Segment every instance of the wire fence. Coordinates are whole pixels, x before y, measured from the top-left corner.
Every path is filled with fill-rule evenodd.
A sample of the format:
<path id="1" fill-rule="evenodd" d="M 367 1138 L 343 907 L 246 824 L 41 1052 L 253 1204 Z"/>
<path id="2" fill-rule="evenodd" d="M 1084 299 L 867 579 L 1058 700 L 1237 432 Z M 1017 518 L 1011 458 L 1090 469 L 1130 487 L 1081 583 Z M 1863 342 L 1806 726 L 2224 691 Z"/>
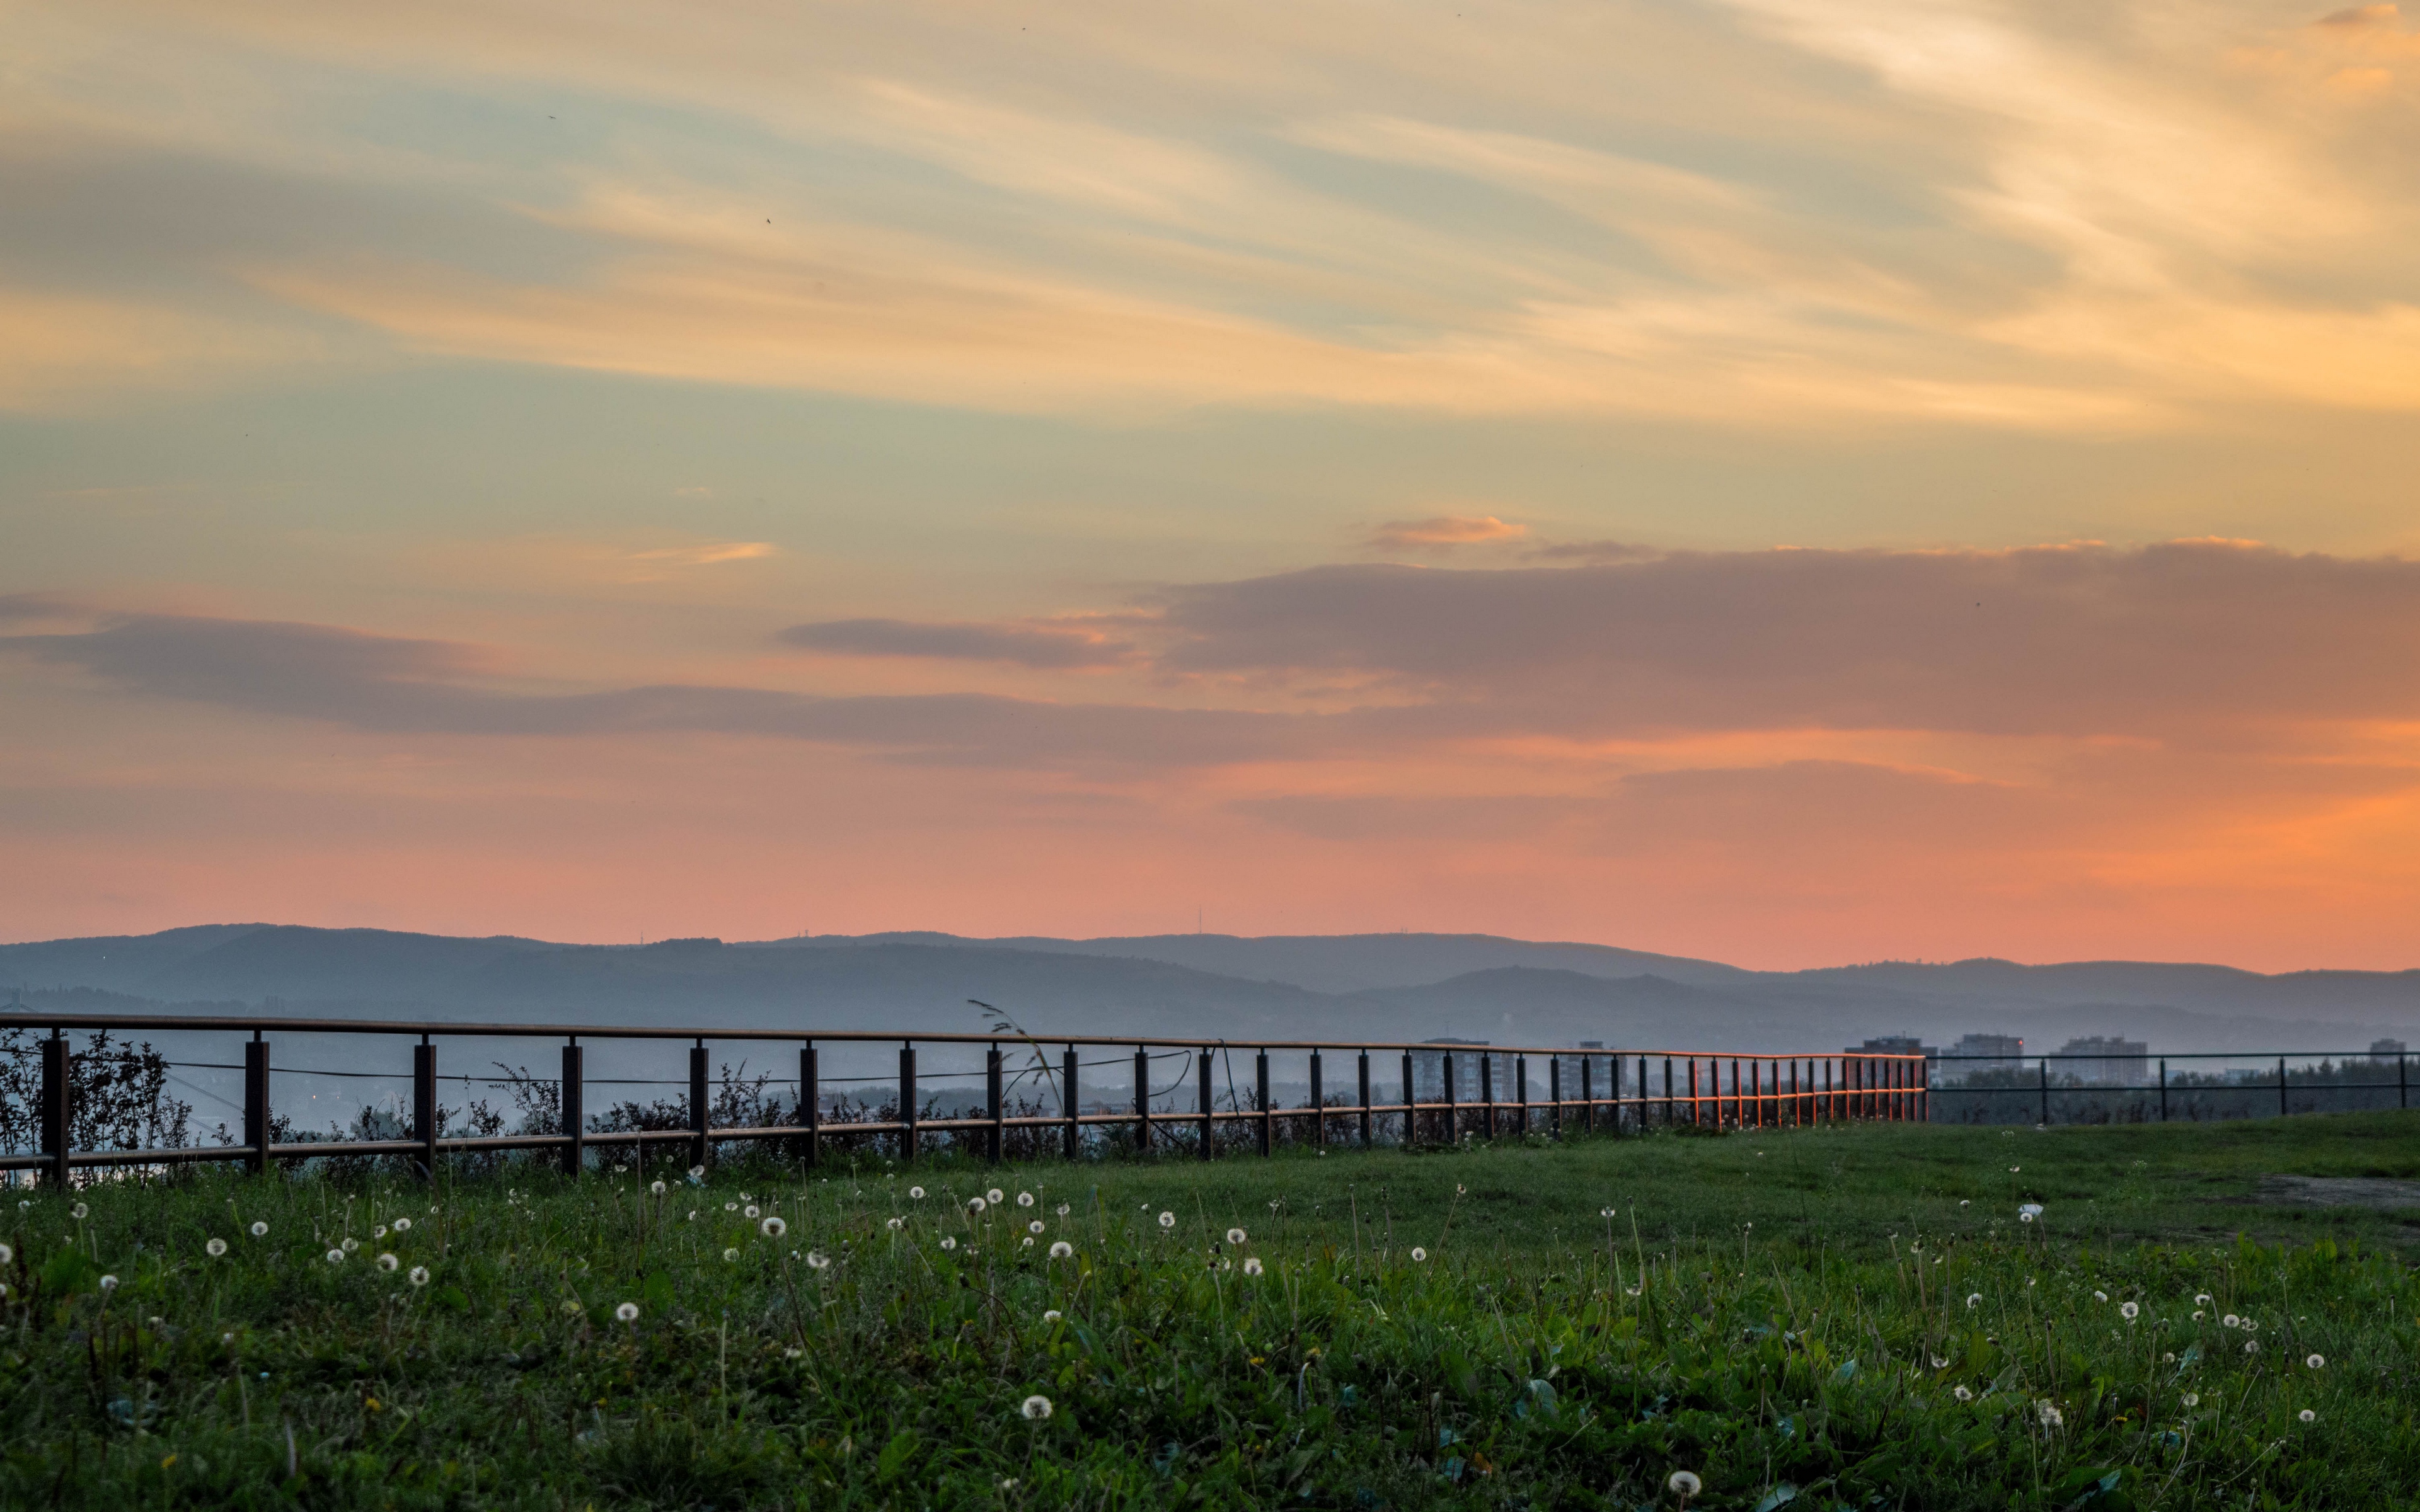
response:
<path id="1" fill-rule="evenodd" d="M 2408 1109 L 2412 1104 L 2412 1056 L 2401 1048 L 2350 1052 L 2191 1053 L 2153 1056 L 2142 1050 L 2030 1057 L 1930 1055 L 1927 1069 L 1934 1121 L 1980 1124 L 2124 1123 L 2224 1120 L 2320 1113 Z"/>
<path id="2" fill-rule="evenodd" d="M 444 1164 L 548 1158 L 573 1172 L 597 1160 L 706 1164 L 741 1147 L 768 1147 L 809 1166 L 833 1154 L 875 1151 L 902 1162 L 952 1151 L 986 1159 L 1083 1158 L 1113 1150 L 1209 1158 L 1289 1145 L 1414 1144 L 1667 1128 L 1709 1130 L 1931 1117 L 1922 1056 L 1858 1051 L 1761 1055 L 1578 1046 L 1501 1046 L 1455 1041 L 1354 1042 L 888 1033 L 8 1012 L 0 1015 L 0 1173 L 64 1182 L 88 1167 L 168 1167 L 190 1163 L 397 1165 L 427 1175 Z M 590 1073 L 591 1050 L 659 1064 L 666 1044 L 687 1041 L 686 1077 Z M 499 1041 L 554 1053 L 559 1064 L 538 1071 L 494 1057 Z M 138 1032 L 184 1044 L 240 1042 L 241 1059 L 160 1049 Z M 321 1082 L 387 1084 L 374 1102 L 306 1090 Z M 286 1058 L 277 1044 L 341 1041 L 345 1055 Z M 323 1131 L 304 1126 L 321 1101 L 354 1112 Z M 795 1055 L 795 1073 L 751 1068 L 752 1054 Z M 440 1056 L 485 1058 L 494 1073 L 441 1069 Z M 234 1121 L 199 1117 L 179 1090 L 225 1108 Z M 221 1072 L 232 1085 L 206 1088 L 182 1072 Z"/>

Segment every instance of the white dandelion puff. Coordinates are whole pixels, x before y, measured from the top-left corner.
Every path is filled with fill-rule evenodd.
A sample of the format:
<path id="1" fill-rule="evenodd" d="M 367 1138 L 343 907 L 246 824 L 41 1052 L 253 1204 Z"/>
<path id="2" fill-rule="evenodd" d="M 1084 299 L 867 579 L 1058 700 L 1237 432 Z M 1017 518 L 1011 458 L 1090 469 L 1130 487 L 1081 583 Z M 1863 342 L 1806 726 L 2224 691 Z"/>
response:
<path id="1" fill-rule="evenodd" d="M 1947 1357 L 1936 1356 L 1930 1356 L 1931 1367 L 1936 1370 L 1947 1368 L 1950 1362 Z"/>
<path id="2" fill-rule="evenodd" d="M 1052 1415 L 1053 1406 L 1047 1396 L 1037 1394 L 1027 1396 L 1021 1404 L 1020 1411 L 1024 1418 L 1030 1421 L 1045 1421 Z"/>
<path id="3" fill-rule="evenodd" d="M 724 1207 L 725 1212 L 737 1212 L 738 1205 L 737 1202 L 725 1202 Z"/>
<path id="4" fill-rule="evenodd" d="M 925 1196 L 925 1190 L 920 1185 L 911 1185 L 908 1194 L 911 1199 L 922 1200 Z"/>
<path id="5" fill-rule="evenodd" d="M 1616 1209 L 1609 1206 L 1601 1209 L 1600 1213 L 1601 1218 L 1610 1219 L 1616 1215 Z"/>
<path id="6" fill-rule="evenodd" d="M 2108 1293 L 2096 1289 L 2093 1294 L 2095 1302 L 2106 1304 L 2109 1300 Z"/>
<path id="7" fill-rule="evenodd" d="M 2122 1318 L 2129 1321 L 2133 1321 L 2139 1316 L 2140 1310 L 2139 1303 L 2129 1301 L 2120 1304 L 2119 1310 Z"/>
<path id="8" fill-rule="evenodd" d="M 1264 1265 L 1260 1257 L 1248 1257 L 1243 1263 L 1243 1272 L 1246 1275 L 1256 1276 L 1264 1273 Z"/>
<path id="9" fill-rule="evenodd" d="M 380 1271 L 391 1273 L 396 1271 L 400 1264 L 399 1257 L 392 1252 L 379 1254 L 375 1262 Z"/>
<path id="10" fill-rule="evenodd" d="M 1038 1235 L 1044 1232 L 1046 1227 L 1041 1220 L 1033 1220 L 1029 1223 L 1028 1227 L 1030 1234 Z"/>
<path id="11" fill-rule="evenodd" d="M 2049 1429 L 2055 1429 L 2063 1427 L 2064 1421 L 2060 1409 L 2053 1402 L 2045 1400 L 2036 1402 L 2038 1417 L 2042 1427 Z"/>
<path id="12" fill-rule="evenodd" d="M 666 1182 L 660 1179 L 657 1179 L 650 1182 L 649 1191 L 651 1195 L 659 1196 L 664 1196 L 668 1190 Z"/>
<path id="13" fill-rule="evenodd" d="M 722 1255 L 726 1262 L 737 1261 L 739 1257 L 739 1250 L 736 1247 L 726 1247 Z"/>
<path id="14" fill-rule="evenodd" d="M 2194 1300 L 2196 1306 L 2208 1307 L 2212 1302 L 2211 1295 L 2205 1293 L 2196 1294 Z"/>
<path id="15" fill-rule="evenodd" d="M 755 1204 L 750 1204 L 743 1210 L 743 1216 L 752 1219 L 757 1218 L 760 1214 L 760 1209 Z"/>
<path id="16" fill-rule="evenodd" d="M 1171 1229 L 1175 1227 L 1176 1218 L 1171 1211 L 1163 1211 L 1158 1217 L 1158 1225 L 1163 1230 Z"/>
<path id="17" fill-rule="evenodd" d="M 1001 1188 L 993 1187 L 984 1194 L 989 1203 L 996 1206 L 1005 1202 L 1005 1194 Z"/>
<path id="18" fill-rule="evenodd" d="M 1032 1192 L 1020 1191 L 1016 1196 L 1016 1205 L 1022 1208 L 1032 1208 L 1035 1204 L 1035 1199 Z"/>
<path id="19" fill-rule="evenodd" d="M 348 1236 L 342 1242 L 342 1248 L 349 1255 L 357 1251 L 360 1246 L 359 1240 Z"/>
<path id="20" fill-rule="evenodd" d="M 2304 1409 L 2298 1414 L 2299 1421 L 2304 1424 L 2310 1424 L 2315 1422 L 2317 1418 L 2317 1412 L 2310 1409 Z"/>
<path id="21" fill-rule="evenodd" d="M 981 1196 L 977 1196 L 969 1199 L 967 1206 L 970 1212 L 979 1213 L 985 1210 L 987 1203 L 986 1199 Z"/>
<path id="22" fill-rule="evenodd" d="M 1953 1388 L 1953 1396 L 1956 1400 L 1962 1403 L 1972 1401 L 1973 1394 L 1969 1388 L 1962 1384 Z"/>
<path id="23" fill-rule="evenodd" d="M 2192 1320 L 2198 1321 L 2206 1319 L 2207 1314 L 2200 1310 L 2195 1310 L 2192 1315 Z"/>
<path id="24" fill-rule="evenodd" d="M 627 1323 L 635 1321 L 640 1315 L 640 1308 L 635 1303 L 627 1301 L 617 1304 L 614 1313 L 616 1319 Z"/>
<path id="25" fill-rule="evenodd" d="M 690 1167 L 687 1173 L 690 1180 L 702 1180 L 706 1173 L 706 1167 L 702 1165 Z"/>
<path id="26" fill-rule="evenodd" d="M 1048 1309 L 1042 1314 L 1042 1321 L 1047 1324 L 1060 1321 L 1063 1315 L 1058 1309 Z"/>
<path id="27" fill-rule="evenodd" d="M 2324 1357 L 2319 1353 L 2315 1352 L 2308 1355 L 2304 1363 L 2307 1368 L 2317 1370 L 2324 1367 L 2326 1363 Z"/>
<path id="28" fill-rule="evenodd" d="M 805 1256 L 805 1262 L 812 1270 L 820 1271 L 827 1269 L 830 1263 L 830 1258 L 819 1250 L 812 1250 Z"/>
<path id="29" fill-rule="evenodd" d="M 887 1228 L 892 1231 L 900 1231 L 904 1227 L 904 1218 L 893 1216 L 887 1220 Z"/>
<path id="30" fill-rule="evenodd" d="M 331 1248 L 326 1252 L 325 1257 L 326 1261 L 331 1264 L 341 1264 L 346 1258 L 345 1252 L 340 1248 Z"/>
<path id="31" fill-rule="evenodd" d="M 407 1279 L 413 1288 L 425 1287 L 430 1278 L 430 1273 L 425 1266 L 415 1266 L 408 1273 Z"/>
<path id="32" fill-rule="evenodd" d="M 1975 1310 L 1979 1306 L 1983 1299 L 1980 1293 L 1972 1293 L 1966 1298 L 1965 1304 L 1968 1310 Z"/>
<path id="33" fill-rule="evenodd" d="M 205 1247 L 206 1253 L 212 1258 L 224 1257 L 227 1250 L 227 1244 L 224 1239 L 213 1237 L 207 1241 Z M 6 1245 L 0 1245 L 0 1264 L 6 1264 L 13 1257 Z"/>
<path id="34" fill-rule="evenodd" d="M 80 1201 L 73 1205 L 70 1211 L 72 1219 L 81 1221 L 88 1217 L 89 1210 L 87 1204 Z"/>
<path id="35" fill-rule="evenodd" d="M 1416 1246 L 1410 1250 L 1410 1258 L 1415 1262 L 1425 1262 L 1428 1257 L 1425 1249 Z"/>
<path id="36" fill-rule="evenodd" d="M 379 1225 L 373 1230 L 373 1239 L 382 1239 L 388 1235 L 388 1227 L 384 1225 Z"/>
<path id="37" fill-rule="evenodd" d="M 1231 1227 L 1226 1233 L 1226 1242 L 1231 1245 L 1241 1245 L 1247 1242 L 1247 1232 L 1240 1227 Z"/>
<path id="38" fill-rule="evenodd" d="M 768 1215 L 764 1217 L 759 1226 L 760 1231 L 765 1237 L 777 1239 L 783 1237 L 786 1231 L 786 1221 L 778 1215 Z"/>
<path id="39" fill-rule="evenodd" d="M 2196 1393 L 2187 1392 L 2181 1396 L 2180 1400 L 2183 1406 L 2188 1409 L 2197 1407 L 2200 1398 Z"/>
<path id="40" fill-rule="evenodd" d="M 1667 1478 L 1668 1489 L 1684 1499 L 1696 1496 L 1703 1489 L 1699 1475 L 1685 1470 L 1676 1470 Z"/>
<path id="41" fill-rule="evenodd" d="M 940 1247 L 945 1251 L 954 1251 L 957 1246 L 957 1242 L 954 1237 L 944 1237 L 940 1242 Z"/>
<path id="42" fill-rule="evenodd" d="M 2237 1328 L 2242 1321 L 2238 1315 L 2232 1313 L 2225 1314 L 2221 1320 L 2224 1327 L 2231 1329 Z"/>
<path id="43" fill-rule="evenodd" d="M 1074 1252 L 1072 1245 L 1063 1240 L 1051 1244 L 1047 1253 L 1051 1259 L 1071 1258 Z"/>
<path id="44" fill-rule="evenodd" d="M 1067 1216 L 1071 1211 L 1070 1205 L 1062 1202 L 1055 1210 L 1056 1214 L 1063 1218 Z"/>
<path id="45" fill-rule="evenodd" d="M 99 1285 L 100 1288 L 104 1291 L 113 1291 L 120 1285 L 119 1277 L 114 1274 L 104 1274 L 100 1278 Z"/>
<path id="46" fill-rule="evenodd" d="M 2259 1346 L 2257 1340 L 2246 1340 L 2243 1347 L 2243 1352 L 2248 1355 L 2253 1355 L 2258 1353 Z"/>

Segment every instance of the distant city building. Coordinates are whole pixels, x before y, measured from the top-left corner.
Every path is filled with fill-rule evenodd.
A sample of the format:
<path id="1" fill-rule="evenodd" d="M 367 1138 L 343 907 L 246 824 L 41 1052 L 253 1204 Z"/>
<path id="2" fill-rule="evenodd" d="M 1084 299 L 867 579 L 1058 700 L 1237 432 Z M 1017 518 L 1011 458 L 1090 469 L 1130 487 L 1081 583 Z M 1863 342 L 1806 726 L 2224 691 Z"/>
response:
<path id="1" fill-rule="evenodd" d="M 1466 1104 L 1481 1101 L 1479 1061 L 1490 1041 L 1439 1037 L 1422 1042 L 1439 1047 L 1435 1051 L 1419 1050 L 1411 1051 L 1416 1102 L 1430 1103 L 1445 1101 L 1444 1065 L 1448 1055 L 1452 1055 L 1453 1100 Z M 1512 1094 L 1506 1074 L 1506 1057 L 1496 1056 L 1497 1095 L 1499 1101 L 1512 1101 Z"/>
<path id="2" fill-rule="evenodd" d="M 1944 1069 L 1946 1077 L 1955 1080 L 1989 1073 L 2013 1072 L 2019 1069 L 2024 1048 L 2023 1037 L 1990 1033 L 1967 1033 L 1946 1052 L 1951 1058 Z"/>
<path id="3" fill-rule="evenodd" d="M 2095 1036 L 2072 1039 L 2056 1053 L 2060 1057 L 2072 1057 L 2056 1062 L 2054 1069 L 2087 1084 L 2140 1084 L 2150 1077 L 2148 1042 L 2113 1036 Z"/>
<path id="4" fill-rule="evenodd" d="M 2374 1058 L 2382 1059 L 2399 1057 L 2405 1054 L 2407 1049 L 2406 1042 L 2398 1039 L 2382 1038 L 2373 1041 L 2368 1054 Z"/>
<path id="5" fill-rule="evenodd" d="M 1848 1053 L 1854 1055 L 1920 1055 L 1926 1057 L 1926 1086 L 1936 1085 L 1941 1078 L 1940 1051 L 1937 1047 L 1924 1045 L 1918 1038 L 1911 1036 L 1883 1036 L 1867 1039 L 1862 1044 L 1844 1047 Z"/>

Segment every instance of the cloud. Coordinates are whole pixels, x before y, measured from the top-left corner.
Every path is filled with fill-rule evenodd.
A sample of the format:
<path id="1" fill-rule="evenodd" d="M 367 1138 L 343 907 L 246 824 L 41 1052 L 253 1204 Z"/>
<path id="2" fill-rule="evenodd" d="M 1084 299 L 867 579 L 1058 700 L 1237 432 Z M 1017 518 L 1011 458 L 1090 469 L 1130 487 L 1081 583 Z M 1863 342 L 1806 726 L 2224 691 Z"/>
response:
<path id="1" fill-rule="evenodd" d="M 892 619 L 861 618 L 795 625 L 778 632 L 777 640 L 789 646 L 844 656 L 916 657 L 1005 662 L 1035 669 L 1072 669 L 1113 666 L 1132 656 L 1132 647 L 1095 629 L 1074 625 L 913 622 Z"/>
<path id="2" fill-rule="evenodd" d="M 0 649 L 77 671 L 139 695 L 210 705 L 244 714 L 313 719 L 389 734 L 569 737 L 698 733 L 788 738 L 874 749 L 905 760 L 951 764 L 1099 768 L 1127 764 L 1173 768 L 1264 760 L 1317 749 L 1317 718 L 1297 714 L 1027 701 L 976 693 L 900 696 L 825 697 L 777 689 L 675 684 L 565 692 L 514 686 L 494 652 L 464 643 L 382 636 L 328 625 L 165 615 L 132 616 L 81 634 L 0 636 Z"/>
<path id="3" fill-rule="evenodd" d="M 1420 519 L 1388 522 L 1370 537 L 1371 546 L 1384 549 L 1435 549 L 1519 540 L 1528 534 L 1528 525 L 1505 522 L 1494 516 L 1438 516 Z"/>

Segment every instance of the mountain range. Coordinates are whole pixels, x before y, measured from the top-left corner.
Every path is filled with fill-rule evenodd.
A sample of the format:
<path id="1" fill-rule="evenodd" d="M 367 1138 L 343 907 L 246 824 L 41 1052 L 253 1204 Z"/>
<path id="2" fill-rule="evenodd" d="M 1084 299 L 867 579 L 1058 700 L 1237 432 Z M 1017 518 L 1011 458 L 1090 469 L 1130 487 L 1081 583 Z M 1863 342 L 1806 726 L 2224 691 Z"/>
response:
<path id="1" fill-rule="evenodd" d="M 975 999 L 1040 1035 L 1419 1041 L 1437 1037 L 1673 1049 L 1818 1052 L 1892 1033 L 1946 1045 L 1968 1031 L 2020 1035 L 2038 1053 L 2086 1033 L 2147 1039 L 2158 1053 L 2353 1050 L 2420 1028 L 2420 971 L 2257 973 L 2208 964 L 2104 962 L 2030 965 L 1990 958 L 1941 964 L 1898 962 L 1776 973 L 1590 944 L 1433 933 L 1249 937 L 1194 934 L 1099 938 L 972 938 L 920 932 L 741 943 L 683 938 L 638 946 L 567 945 L 512 936 L 458 937 L 373 930 L 242 924 L 0 946 L 0 983 L 37 1007 L 629 1025 L 981 1032 L 989 1026 Z"/>

